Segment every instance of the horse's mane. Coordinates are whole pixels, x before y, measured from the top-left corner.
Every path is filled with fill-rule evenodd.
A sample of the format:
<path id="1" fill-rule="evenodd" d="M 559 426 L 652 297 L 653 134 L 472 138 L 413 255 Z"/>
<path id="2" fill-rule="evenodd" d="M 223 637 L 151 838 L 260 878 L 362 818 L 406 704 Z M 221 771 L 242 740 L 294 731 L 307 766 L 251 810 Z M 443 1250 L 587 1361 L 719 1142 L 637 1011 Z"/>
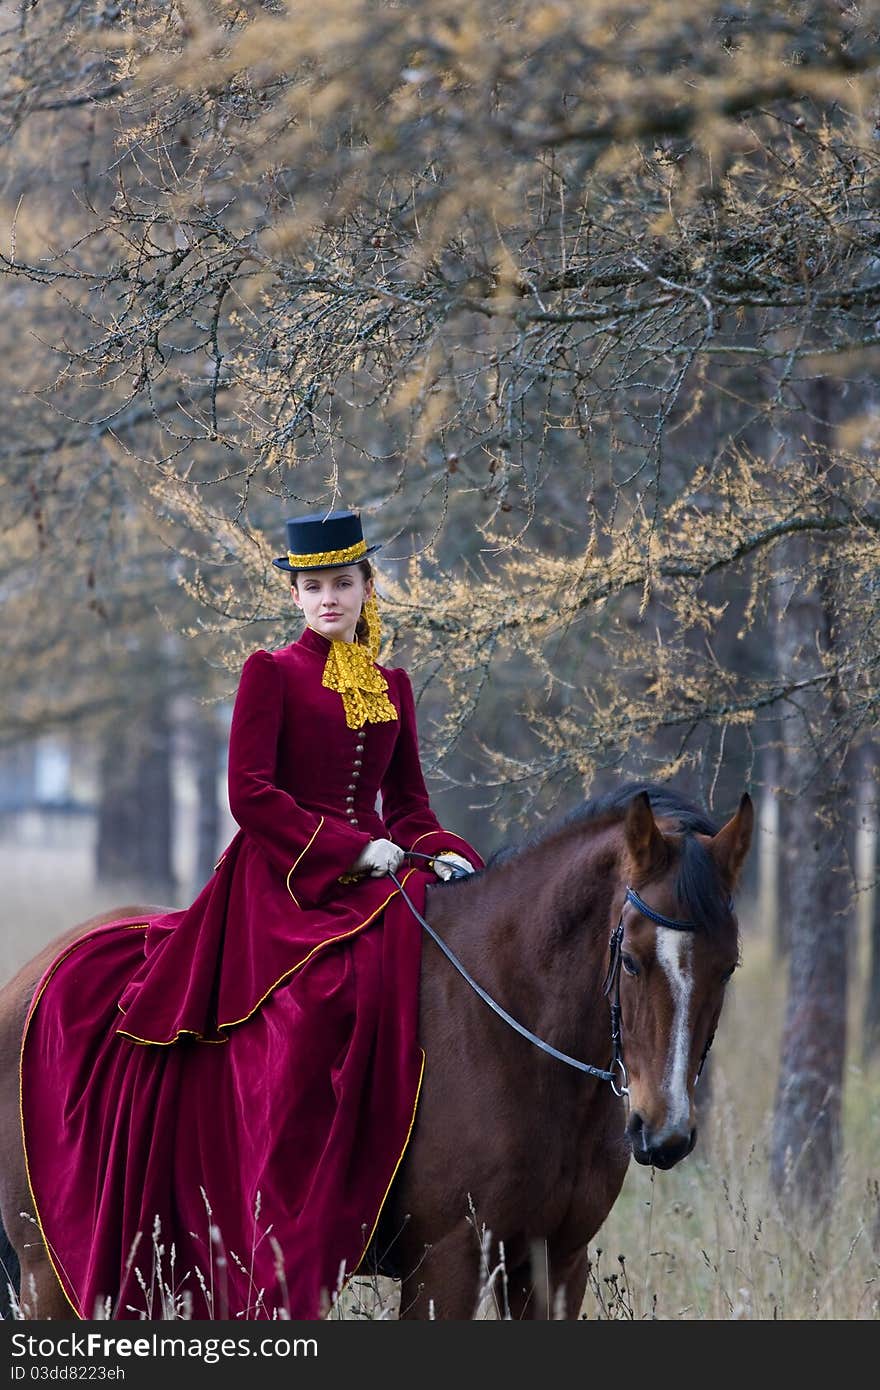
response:
<path id="1" fill-rule="evenodd" d="M 709 924 L 718 917 L 720 902 L 726 905 L 727 898 L 714 861 L 703 845 L 695 837 L 696 833 L 713 837 L 720 828 L 705 812 L 670 786 L 645 782 L 629 782 L 598 797 L 583 801 L 563 817 L 540 829 L 520 843 L 499 848 L 487 860 L 486 871 L 506 863 L 559 837 L 622 822 L 632 798 L 642 792 L 647 794 L 655 816 L 672 821 L 681 837 L 681 851 L 674 888 L 677 900 L 690 919 L 699 924 Z"/>
<path id="2" fill-rule="evenodd" d="M 719 828 L 699 807 L 689 801 L 673 788 L 667 785 L 631 781 L 599 797 L 584 801 L 564 817 L 563 824 L 584 822 L 603 817 L 614 821 L 622 819 L 633 796 L 645 792 L 656 815 L 676 819 L 681 832 L 715 835 Z"/>

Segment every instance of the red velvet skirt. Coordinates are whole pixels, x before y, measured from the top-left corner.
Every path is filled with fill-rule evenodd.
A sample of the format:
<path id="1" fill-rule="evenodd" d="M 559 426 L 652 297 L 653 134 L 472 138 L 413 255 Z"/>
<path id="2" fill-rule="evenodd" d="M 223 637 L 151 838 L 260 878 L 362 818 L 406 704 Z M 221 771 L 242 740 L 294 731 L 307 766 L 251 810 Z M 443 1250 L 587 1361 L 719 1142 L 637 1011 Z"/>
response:
<path id="1" fill-rule="evenodd" d="M 142 979 L 149 923 L 115 922 L 93 930 L 57 957 L 35 991 L 21 1052 L 22 1124 L 34 1210 L 57 1274 L 74 1311 L 82 1318 L 315 1318 L 325 1313 L 367 1249 L 414 1122 L 424 1060 L 417 1038 L 421 930 L 397 892 L 365 926 L 301 958 L 246 1019 L 214 1038 L 182 1035 L 170 1043 L 139 1043 L 124 1035 L 120 999 L 132 997 L 131 981 Z M 428 874 L 410 872 L 406 888 L 422 911 Z M 165 918 L 165 937 L 174 937 L 175 919 Z M 391 885 L 378 886 L 385 901 Z"/>

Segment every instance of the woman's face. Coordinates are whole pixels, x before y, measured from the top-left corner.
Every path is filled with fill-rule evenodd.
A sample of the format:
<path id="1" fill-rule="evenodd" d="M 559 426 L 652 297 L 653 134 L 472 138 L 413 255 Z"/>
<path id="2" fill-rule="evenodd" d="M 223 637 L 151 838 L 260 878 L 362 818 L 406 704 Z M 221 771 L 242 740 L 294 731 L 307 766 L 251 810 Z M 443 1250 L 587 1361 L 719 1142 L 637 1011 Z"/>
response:
<path id="1" fill-rule="evenodd" d="M 354 641 L 356 628 L 363 604 L 372 594 L 372 580 L 365 580 L 359 565 L 355 564 L 299 573 L 292 586 L 293 599 L 302 610 L 307 624 L 330 640 Z"/>

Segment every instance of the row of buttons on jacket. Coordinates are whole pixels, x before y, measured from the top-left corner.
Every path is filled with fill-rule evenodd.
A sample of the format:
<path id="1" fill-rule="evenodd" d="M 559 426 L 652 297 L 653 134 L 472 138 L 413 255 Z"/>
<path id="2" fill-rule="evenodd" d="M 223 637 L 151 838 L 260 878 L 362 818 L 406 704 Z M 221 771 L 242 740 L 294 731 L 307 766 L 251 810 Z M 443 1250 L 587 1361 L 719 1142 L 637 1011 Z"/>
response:
<path id="1" fill-rule="evenodd" d="M 357 782 L 362 764 L 365 738 L 365 729 L 361 728 L 357 733 L 357 738 L 350 782 L 348 786 L 346 798 L 346 809 L 348 818 L 353 825 L 357 826 L 357 817 L 354 810 L 355 794 L 357 787 Z"/>

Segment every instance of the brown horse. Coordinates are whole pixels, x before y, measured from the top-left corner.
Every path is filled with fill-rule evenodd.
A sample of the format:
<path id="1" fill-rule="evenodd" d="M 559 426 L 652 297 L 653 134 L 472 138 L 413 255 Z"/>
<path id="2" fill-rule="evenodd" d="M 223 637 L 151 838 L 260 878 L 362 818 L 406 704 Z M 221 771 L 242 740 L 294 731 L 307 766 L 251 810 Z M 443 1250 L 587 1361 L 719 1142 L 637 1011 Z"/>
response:
<path id="1" fill-rule="evenodd" d="M 583 807 L 521 848 L 497 853 L 482 872 L 428 891 L 426 921 L 499 1008 L 493 1009 L 430 939 L 424 943 L 419 1038 L 429 1058 L 411 1142 L 384 1207 L 367 1266 L 401 1278 L 400 1317 L 469 1319 L 474 1313 L 486 1260 L 495 1268 L 503 1245 L 505 1292 L 500 1313 L 512 1317 L 579 1316 L 588 1272 L 587 1248 L 618 1196 L 630 1158 L 666 1170 L 690 1153 L 695 1143 L 694 1086 L 717 1026 L 727 982 L 738 961 L 738 929 L 731 899 L 752 838 L 753 808 L 748 795 L 722 829 L 669 788 L 633 784 Z M 166 908 L 124 907 L 80 925 L 53 943 L 0 992 L 0 1215 L 21 1265 L 21 1307 L 27 1317 L 70 1317 L 35 1225 L 24 1214 L 31 1207 L 18 1118 L 18 1056 L 25 1014 L 38 978 L 62 946 L 102 922 L 161 913 Z"/>

